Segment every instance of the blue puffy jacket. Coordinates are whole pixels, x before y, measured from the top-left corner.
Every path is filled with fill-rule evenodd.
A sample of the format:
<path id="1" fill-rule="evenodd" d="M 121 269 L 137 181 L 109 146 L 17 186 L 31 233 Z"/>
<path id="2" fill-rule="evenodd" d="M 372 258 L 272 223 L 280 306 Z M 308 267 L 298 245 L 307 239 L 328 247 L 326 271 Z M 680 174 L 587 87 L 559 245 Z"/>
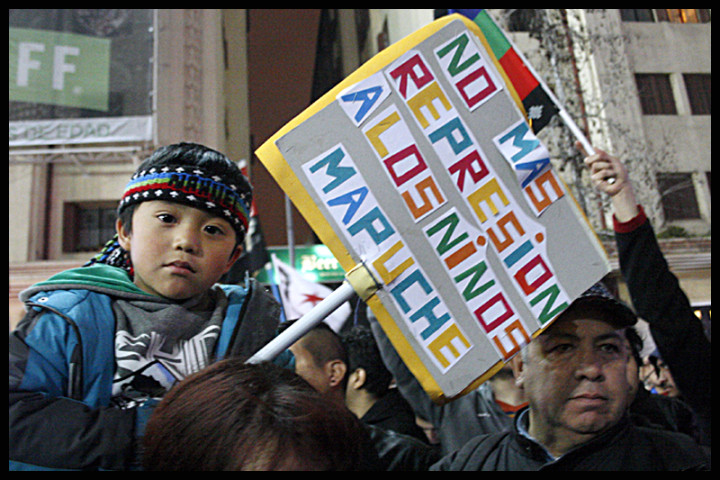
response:
<path id="1" fill-rule="evenodd" d="M 123 270 L 105 264 L 66 271 L 21 293 L 28 312 L 9 337 L 9 451 L 10 469 L 87 469 L 120 470 L 139 466 L 139 439 L 154 405 L 152 401 L 130 408 L 119 409 L 110 405 L 115 363 L 113 299 L 147 295 L 138 289 Z M 270 340 L 275 333 L 279 316 L 279 304 L 252 279 L 243 286 L 222 285 L 228 300 L 228 306 L 213 357 L 219 359 L 229 355 L 249 356 Z"/>

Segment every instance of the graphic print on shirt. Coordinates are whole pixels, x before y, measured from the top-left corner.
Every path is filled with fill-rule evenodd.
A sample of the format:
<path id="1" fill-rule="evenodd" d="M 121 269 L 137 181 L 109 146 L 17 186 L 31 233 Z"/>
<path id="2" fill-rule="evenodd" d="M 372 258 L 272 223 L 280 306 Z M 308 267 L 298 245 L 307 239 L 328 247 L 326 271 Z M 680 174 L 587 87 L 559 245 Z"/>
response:
<path id="1" fill-rule="evenodd" d="M 177 382 L 189 375 L 205 367 L 209 362 L 211 348 L 220 333 L 220 326 L 214 325 L 208 327 L 190 339 L 180 341 L 172 345 L 170 352 L 165 348 L 166 338 L 157 332 L 144 333 L 136 337 L 131 336 L 127 331 L 120 330 L 116 333 L 115 344 L 117 368 L 113 384 L 113 397 L 122 396 L 129 400 L 163 396 L 165 392 Z"/>

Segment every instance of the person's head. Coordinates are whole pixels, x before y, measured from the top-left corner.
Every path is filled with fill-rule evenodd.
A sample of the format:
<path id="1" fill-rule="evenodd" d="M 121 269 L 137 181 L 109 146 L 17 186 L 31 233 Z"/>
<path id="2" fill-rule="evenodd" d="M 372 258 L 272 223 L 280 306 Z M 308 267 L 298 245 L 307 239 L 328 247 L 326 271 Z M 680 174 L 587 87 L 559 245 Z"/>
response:
<path id="1" fill-rule="evenodd" d="M 416 415 L 415 420 L 416 425 L 422 429 L 430 445 L 440 445 L 440 440 L 437 428 L 430 422 L 421 417 Z"/>
<path id="2" fill-rule="evenodd" d="M 675 383 L 669 368 L 664 362 L 656 350 L 652 354 L 645 358 L 641 365 L 641 376 L 644 386 L 647 390 L 656 392 L 658 394 L 666 396 L 675 397 L 679 396 L 680 392 Z"/>
<path id="3" fill-rule="evenodd" d="M 619 422 L 631 402 L 637 383 L 633 386 L 629 368 L 637 368 L 632 360 L 632 351 L 625 330 L 634 324 L 636 317 L 629 309 L 616 300 L 595 295 L 590 295 L 578 299 L 547 328 L 523 349 L 521 361 L 516 363 L 516 380 L 524 392 L 529 404 L 529 432 L 556 456 L 593 438 Z"/>
<path id="4" fill-rule="evenodd" d="M 95 258 L 97 262 L 122 266 L 131 272 L 135 284 L 145 292 L 177 300 L 182 300 L 204 293 L 227 272 L 242 252 L 242 244 L 247 227 L 252 196 L 251 187 L 235 163 L 219 152 L 198 144 L 181 143 L 160 148 L 141 164 L 127 185 L 118 209 L 117 232 L 117 248 L 111 246 Z"/>
<path id="5" fill-rule="evenodd" d="M 143 467 L 148 470 L 198 471 L 211 470 L 352 470 L 363 467 L 366 443 L 357 439 L 366 434 L 357 420 L 347 409 L 327 400 L 299 376 L 288 370 L 268 363 L 248 364 L 237 358 L 220 361 L 178 383 L 158 404 L 148 422 L 143 439 L 144 450 Z"/>
<path id="6" fill-rule="evenodd" d="M 322 323 L 312 329 L 292 345 L 289 349 L 295 357 L 295 372 L 306 380 L 317 390 L 340 404 L 344 405 L 344 395 L 347 379 L 347 367 L 348 361 L 347 354 L 339 336 L 327 325 Z"/>
<path id="7" fill-rule="evenodd" d="M 347 334 L 343 335 L 342 340 L 348 355 L 348 379 L 347 394 L 351 395 L 355 390 L 363 390 L 376 399 L 380 398 L 387 393 L 392 380 L 392 375 L 383 362 L 380 353 L 379 349 L 369 328 L 359 325 L 353 327 Z"/>

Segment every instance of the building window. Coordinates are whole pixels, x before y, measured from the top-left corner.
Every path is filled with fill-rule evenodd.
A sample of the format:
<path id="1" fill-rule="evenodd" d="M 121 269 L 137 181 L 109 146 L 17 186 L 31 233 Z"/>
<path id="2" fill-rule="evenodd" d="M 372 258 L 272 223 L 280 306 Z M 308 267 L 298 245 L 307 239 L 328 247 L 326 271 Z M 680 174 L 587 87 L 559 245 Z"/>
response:
<path id="1" fill-rule="evenodd" d="M 117 202 L 80 202 L 78 203 L 65 203 L 64 207 L 63 232 L 63 249 L 65 253 L 84 252 L 97 252 L 103 247 L 105 243 L 113 237 L 116 231 L 115 224 L 117 216 Z"/>
<path id="2" fill-rule="evenodd" d="M 621 17 L 622 21 L 635 22 L 654 22 L 653 9 L 620 9 Z"/>
<path id="3" fill-rule="evenodd" d="M 683 77 L 689 100 L 692 114 L 695 115 L 711 115 L 711 74 L 684 74 Z"/>
<path id="4" fill-rule="evenodd" d="M 665 21 L 673 23 L 706 23 L 710 21 L 710 9 L 656 9 L 656 14 L 659 21 Z"/>
<path id="5" fill-rule="evenodd" d="M 676 107 L 668 74 L 636 74 L 635 77 L 642 110 L 644 115 L 671 115 L 676 114 Z"/>
<path id="6" fill-rule="evenodd" d="M 683 23 L 707 23 L 711 21 L 711 13 L 709 9 L 620 9 L 621 19 L 628 22 L 660 22 Z"/>
<path id="7" fill-rule="evenodd" d="M 711 172 L 709 171 L 707 172 L 706 173 L 706 179 L 708 187 L 708 191 L 710 194 L 711 196 Z"/>
<path id="8" fill-rule="evenodd" d="M 657 173 L 657 179 L 658 187 L 666 220 L 675 220 L 700 219 L 700 214 L 691 173 Z"/>
<path id="9" fill-rule="evenodd" d="M 533 30 L 533 25 L 538 25 L 537 15 L 539 11 L 534 9 L 515 9 L 509 13 L 507 27 L 508 31 L 513 32 L 525 32 Z"/>

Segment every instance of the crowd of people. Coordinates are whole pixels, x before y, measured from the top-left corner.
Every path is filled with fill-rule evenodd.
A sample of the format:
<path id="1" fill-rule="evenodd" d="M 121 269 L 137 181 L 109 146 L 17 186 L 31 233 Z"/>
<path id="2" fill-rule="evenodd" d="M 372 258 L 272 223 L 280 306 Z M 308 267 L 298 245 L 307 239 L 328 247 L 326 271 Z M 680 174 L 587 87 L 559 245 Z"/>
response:
<path id="1" fill-rule="evenodd" d="M 270 363 L 251 364 L 245 361 L 278 333 L 279 306 L 261 286 L 249 278 L 241 285 L 216 284 L 241 254 L 253 194 L 247 180 L 226 156 L 201 145 L 184 143 L 162 147 L 138 167 L 121 198 L 116 235 L 88 265 L 59 274 L 21 293 L 28 313 L 9 337 L 9 458 L 11 470 L 413 470 L 710 470 L 711 434 L 711 345 L 677 280 L 668 267 L 621 161 L 600 150 L 584 159 L 595 187 L 612 198 L 620 268 L 629 289 L 633 310 L 612 296 L 601 284 L 587 291 L 492 378 L 471 393 L 443 405 L 433 403 L 398 355 L 371 314 L 368 326 L 358 325 L 340 335 L 321 323 Z M 657 350 L 646 359 L 641 356 L 643 341 L 633 326 L 639 317 L 647 321 Z"/>

